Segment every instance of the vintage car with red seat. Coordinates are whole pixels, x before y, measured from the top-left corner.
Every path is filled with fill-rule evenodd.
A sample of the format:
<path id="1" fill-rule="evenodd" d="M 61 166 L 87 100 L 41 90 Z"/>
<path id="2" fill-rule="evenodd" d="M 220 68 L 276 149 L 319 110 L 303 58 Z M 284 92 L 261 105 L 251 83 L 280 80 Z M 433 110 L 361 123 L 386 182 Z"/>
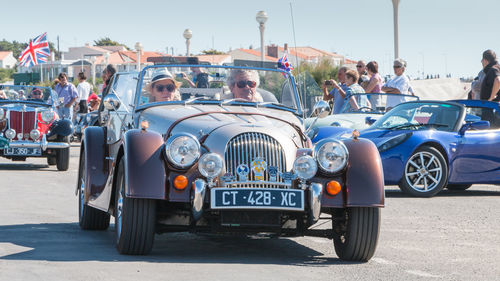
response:
<path id="1" fill-rule="evenodd" d="M 57 100 L 55 92 L 51 88 L 35 86 L 9 85 L 0 85 L 0 156 L 17 161 L 24 161 L 29 157 L 46 157 L 49 165 L 56 165 L 58 170 L 63 171 L 67 170 L 69 166 L 69 137 L 72 133 L 72 123 L 68 120 L 60 120 L 55 109 Z"/>
<path id="2" fill-rule="evenodd" d="M 332 239 L 338 256 L 343 260 L 366 261 L 373 256 L 378 241 L 380 222 L 380 208 L 384 206 L 383 172 L 377 147 L 370 141 L 356 137 L 342 141 L 327 139 L 313 146 L 304 131 L 304 115 L 296 82 L 291 74 L 276 68 L 174 64 L 148 66 L 139 73 L 117 73 L 99 111 L 99 126 L 86 127 L 82 138 L 77 188 L 80 228 L 87 230 L 106 230 L 110 223 L 110 215 L 115 217 L 115 245 L 121 254 L 147 254 L 152 250 L 155 233 L 173 232 L 267 234 L 282 236 L 316 236 Z M 325 229 L 311 228 L 319 220 L 330 220 L 332 226 Z M 314 107 L 321 116 L 328 111 L 328 104 L 321 102 Z M 205 73 L 203 83 L 196 81 L 199 73 Z"/>

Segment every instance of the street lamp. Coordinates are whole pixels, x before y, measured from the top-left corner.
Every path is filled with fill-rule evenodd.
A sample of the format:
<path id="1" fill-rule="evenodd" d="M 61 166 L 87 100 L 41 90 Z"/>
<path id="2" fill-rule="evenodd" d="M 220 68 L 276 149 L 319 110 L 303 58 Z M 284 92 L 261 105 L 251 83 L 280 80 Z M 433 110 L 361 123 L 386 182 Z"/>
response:
<path id="1" fill-rule="evenodd" d="M 140 71 L 141 65 L 141 54 L 143 47 L 141 43 L 140 42 L 136 42 L 135 47 L 135 48 L 137 51 L 137 70 Z"/>
<path id="2" fill-rule="evenodd" d="M 265 22 L 267 21 L 268 17 L 265 11 L 259 11 L 256 16 L 256 20 L 259 24 L 260 35 L 261 43 L 261 61 L 263 65 L 264 59 L 264 36 Z"/>
<path id="3" fill-rule="evenodd" d="M 400 1 L 401 0 L 392 0 L 394 13 L 394 45 L 395 59 L 399 58 L 399 52 L 398 25 L 398 8 Z"/>
<path id="4" fill-rule="evenodd" d="M 189 29 L 185 29 L 184 33 L 183 31 L 183 36 L 186 40 L 186 56 L 189 56 L 190 54 L 190 40 L 192 37 L 192 31 Z"/>
<path id="5" fill-rule="evenodd" d="M 91 55 L 90 60 L 92 64 L 92 83 L 95 87 L 96 84 L 95 82 L 96 74 L 95 67 L 96 57 Z"/>

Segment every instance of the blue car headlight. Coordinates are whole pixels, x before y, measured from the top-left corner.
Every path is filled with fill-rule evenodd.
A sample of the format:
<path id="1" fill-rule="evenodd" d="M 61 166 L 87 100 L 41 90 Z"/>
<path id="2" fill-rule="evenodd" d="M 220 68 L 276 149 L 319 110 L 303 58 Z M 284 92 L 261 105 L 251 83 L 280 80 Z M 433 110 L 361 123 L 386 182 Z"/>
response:
<path id="1" fill-rule="evenodd" d="M 409 133 L 407 133 L 396 136 L 389 139 L 379 144 L 377 147 L 379 151 L 379 152 L 383 152 L 392 148 L 402 143 L 408 139 L 412 134 L 411 132 Z"/>

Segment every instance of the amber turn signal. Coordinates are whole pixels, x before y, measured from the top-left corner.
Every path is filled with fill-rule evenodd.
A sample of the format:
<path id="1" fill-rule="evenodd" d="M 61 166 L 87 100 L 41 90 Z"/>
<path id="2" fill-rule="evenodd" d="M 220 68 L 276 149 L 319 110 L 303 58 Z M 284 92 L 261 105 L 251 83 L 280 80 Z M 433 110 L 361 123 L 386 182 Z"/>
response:
<path id="1" fill-rule="evenodd" d="M 188 180 L 186 176 L 182 175 L 178 175 L 174 180 L 174 187 L 179 190 L 184 190 L 187 186 L 188 184 Z"/>
<path id="2" fill-rule="evenodd" d="M 338 194 L 341 190 L 341 186 L 339 182 L 335 181 L 331 181 L 327 183 L 326 190 L 329 195 L 334 196 Z"/>

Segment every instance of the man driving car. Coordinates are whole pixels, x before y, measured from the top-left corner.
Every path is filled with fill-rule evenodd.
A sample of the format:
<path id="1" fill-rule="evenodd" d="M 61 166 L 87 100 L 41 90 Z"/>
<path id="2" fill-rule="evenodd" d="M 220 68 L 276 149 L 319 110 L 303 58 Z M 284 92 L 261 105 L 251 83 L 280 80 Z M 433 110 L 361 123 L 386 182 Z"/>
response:
<path id="1" fill-rule="evenodd" d="M 256 70 L 238 69 L 233 69 L 230 73 L 227 79 L 227 83 L 235 99 L 243 99 L 248 101 L 257 102 L 262 102 L 263 98 L 256 90 L 260 83 L 259 75 Z"/>

